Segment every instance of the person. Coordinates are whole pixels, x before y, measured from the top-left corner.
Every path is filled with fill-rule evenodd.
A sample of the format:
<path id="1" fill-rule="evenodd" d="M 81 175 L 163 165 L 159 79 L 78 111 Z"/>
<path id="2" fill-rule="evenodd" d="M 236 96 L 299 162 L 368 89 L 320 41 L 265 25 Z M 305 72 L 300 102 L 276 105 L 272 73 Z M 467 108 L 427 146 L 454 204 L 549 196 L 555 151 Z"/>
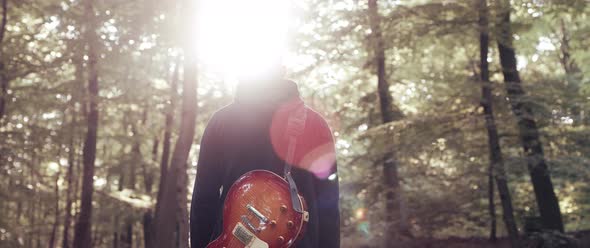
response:
<path id="1" fill-rule="evenodd" d="M 205 247 L 221 234 L 223 205 L 227 192 L 234 182 L 246 172 L 258 169 L 267 170 L 282 176 L 286 158 L 287 140 L 281 138 L 285 132 L 287 120 L 292 110 L 298 107 L 305 107 L 307 115 L 303 132 L 297 138 L 292 164 L 292 175 L 300 193 L 308 204 L 309 221 L 302 237 L 292 246 L 300 248 L 324 248 L 339 247 L 340 239 L 339 228 L 340 222 L 338 201 L 339 196 L 335 149 L 332 133 L 325 120 L 317 113 L 305 105 L 301 99 L 297 84 L 281 77 L 268 77 L 264 79 L 243 80 L 238 84 L 234 101 L 214 114 L 209 121 L 201 140 L 196 176 L 190 211 L 190 239 L 192 248 Z"/>

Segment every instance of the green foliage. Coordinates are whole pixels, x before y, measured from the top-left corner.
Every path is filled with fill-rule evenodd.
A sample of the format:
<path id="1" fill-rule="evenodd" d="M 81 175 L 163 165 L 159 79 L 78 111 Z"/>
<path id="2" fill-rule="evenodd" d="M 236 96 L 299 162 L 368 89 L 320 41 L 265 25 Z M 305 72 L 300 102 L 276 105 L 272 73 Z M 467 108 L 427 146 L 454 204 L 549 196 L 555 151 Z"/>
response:
<path id="1" fill-rule="evenodd" d="M 380 120 L 377 87 L 365 1 L 348 0 L 334 1 L 306 0 L 295 6 L 297 24 L 290 45 L 298 61 L 289 66 L 289 75 L 298 81 L 306 101 L 328 119 L 337 142 L 341 196 L 342 235 L 356 244 L 378 244 L 384 235 L 384 190 L 379 165 L 384 154 L 393 150 L 398 157 L 401 182 L 408 207 L 412 233 L 417 237 L 434 238 L 486 236 L 489 228 L 486 173 L 488 164 L 487 138 L 480 101 L 477 13 L 474 1 L 379 1 L 386 52 L 386 67 L 396 110 L 403 116 L 399 121 L 383 125 Z M 0 122 L 0 247 L 32 247 L 49 242 L 57 204 L 59 226 L 57 240 L 61 240 L 67 189 L 67 167 L 74 167 L 72 191 L 74 217 L 78 211 L 82 150 L 85 132 L 86 92 L 86 49 L 81 37 L 84 18 L 80 1 L 28 0 L 9 2 L 6 34 L 1 46 L 2 75 L 9 82 L 6 94 L 7 110 Z M 180 31 L 187 23 L 179 24 L 175 4 L 150 5 L 145 1 L 105 1 L 98 1 L 96 12 L 100 24 L 99 45 L 100 117 L 97 150 L 93 228 L 95 247 L 106 247 L 112 244 L 113 232 L 123 233 L 125 223 L 132 223 L 134 240 L 141 245 L 143 213 L 154 207 L 158 184 L 164 116 L 171 98 L 170 90 L 173 68 L 182 62 Z M 587 1 L 545 1 L 513 0 L 515 43 L 521 76 L 529 101 L 533 103 L 541 129 L 543 144 L 568 232 L 589 229 L 590 190 L 590 96 L 589 7 Z M 490 66 L 496 118 L 518 225 L 523 228 L 524 218 L 538 214 L 514 119 L 506 99 L 496 47 L 491 46 Z M 196 164 L 200 135 L 213 111 L 232 101 L 233 85 L 203 63 L 199 74 L 197 136 L 187 163 Z M 571 73 L 565 70 L 563 46 L 568 41 L 570 61 L 578 69 Z M 144 183 L 153 176 L 153 189 L 148 192 Z M 195 173 L 195 166 L 189 166 L 190 183 Z M 159 144 L 156 154 L 151 153 L 155 142 Z M 178 108 L 174 114 L 177 122 L 180 115 Z M 500 234 L 504 234 L 503 225 L 498 225 Z M 172 144 L 178 128 L 175 123 Z"/>

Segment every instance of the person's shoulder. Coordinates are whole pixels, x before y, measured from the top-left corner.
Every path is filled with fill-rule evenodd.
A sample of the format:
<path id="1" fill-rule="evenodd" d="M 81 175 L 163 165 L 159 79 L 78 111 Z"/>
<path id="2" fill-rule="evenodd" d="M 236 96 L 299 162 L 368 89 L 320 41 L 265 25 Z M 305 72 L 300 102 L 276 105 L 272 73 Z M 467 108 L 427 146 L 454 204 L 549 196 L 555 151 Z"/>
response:
<path id="1" fill-rule="evenodd" d="M 307 105 L 305 105 L 305 106 L 307 113 L 308 118 L 310 118 L 321 121 L 326 121 L 325 117 L 317 111 L 311 107 Z"/>
<path id="2" fill-rule="evenodd" d="M 315 127 L 313 128 L 319 128 L 326 129 L 330 130 L 330 128 L 327 121 L 325 117 L 317 111 L 307 105 L 305 105 L 307 112 L 307 121 Z"/>
<path id="3" fill-rule="evenodd" d="M 226 120 L 230 117 L 231 105 L 232 104 L 227 104 L 229 105 L 224 106 L 217 110 L 213 112 L 209 118 L 208 123 L 207 121 L 207 126 L 211 128 L 214 126 L 218 128 L 222 123 L 226 122 Z"/>
<path id="4" fill-rule="evenodd" d="M 230 116 L 233 108 L 234 103 L 230 103 L 220 108 L 213 113 L 211 117 L 211 120 L 219 120 L 224 119 Z"/>

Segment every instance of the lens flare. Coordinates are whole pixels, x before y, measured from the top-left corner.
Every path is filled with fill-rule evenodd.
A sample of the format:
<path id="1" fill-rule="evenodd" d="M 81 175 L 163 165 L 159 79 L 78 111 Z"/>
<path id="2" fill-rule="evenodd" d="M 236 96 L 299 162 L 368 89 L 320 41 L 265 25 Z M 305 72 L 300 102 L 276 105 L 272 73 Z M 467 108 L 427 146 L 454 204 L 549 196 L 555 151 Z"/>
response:
<path id="1" fill-rule="evenodd" d="M 297 137 L 297 142 L 295 152 L 292 160 L 287 162 L 296 167 L 304 169 L 312 173 L 317 177 L 323 179 L 329 178 L 335 171 L 336 154 L 331 134 L 329 129 L 316 113 L 308 111 L 308 115 L 303 133 Z M 275 152 L 282 160 L 288 160 L 287 155 L 288 145 L 287 126 L 289 117 L 292 112 L 291 110 L 303 104 L 299 98 L 282 105 L 274 114 L 270 128 L 270 133 L 271 141 Z"/>
<path id="2" fill-rule="evenodd" d="M 366 209 L 364 208 L 357 208 L 355 212 L 355 216 L 357 220 L 365 220 L 366 216 Z"/>

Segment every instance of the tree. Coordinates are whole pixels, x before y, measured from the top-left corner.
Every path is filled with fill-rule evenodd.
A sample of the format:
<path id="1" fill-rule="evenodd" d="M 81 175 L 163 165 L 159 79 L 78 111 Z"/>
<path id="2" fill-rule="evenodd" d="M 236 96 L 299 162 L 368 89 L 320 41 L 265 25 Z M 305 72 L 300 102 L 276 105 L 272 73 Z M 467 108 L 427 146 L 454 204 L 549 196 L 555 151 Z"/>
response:
<path id="1" fill-rule="evenodd" d="M 490 222 L 496 218 L 498 243 L 507 243 L 509 228 L 503 218 L 502 180 L 506 181 L 516 225 L 539 213 L 518 125 L 505 87 L 498 55 L 496 20 L 498 1 L 489 1 L 489 52 L 482 51 L 478 10 L 475 6 L 481 0 L 467 1 L 424 0 L 420 1 L 377 0 L 372 2 L 308 0 L 294 4 L 287 68 L 289 77 L 298 82 L 303 100 L 324 116 L 334 131 L 338 156 L 343 248 L 372 246 L 396 239 L 402 247 L 448 246 L 489 247 Z M 179 15 L 179 0 L 156 5 L 154 1 L 92 1 L 95 15 L 85 13 L 86 1 L 40 0 L 0 1 L 0 25 L 4 31 L 1 43 L 0 99 L 5 101 L 0 125 L 0 247 L 73 247 L 75 223 L 80 220 L 83 179 L 84 153 L 92 98 L 88 92 L 89 74 L 88 27 L 94 19 L 95 31 L 96 70 L 99 74 L 99 126 L 97 131 L 93 190 L 91 205 L 91 245 L 96 248 L 133 246 L 155 247 L 155 215 L 164 203 L 174 203 L 163 208 L 171 220 L 173 247 L 186 241 L 185 205 L 188 186 L 197 169 L 185 163 L 194 161 L 199 137 L 213 112 L 233 101 L 233 83 L 219 67 L 226 62 L 199 54 L 197 102 L 188 105 L 198 108 L 192 139 L 182 145 L 193 145 L 186 162 L 170 164 L 180 125 L 182 99 L 183 69 L 194 76 L 183 57 L 184 40 L 208 53 L 211 42 L 198 43 L 185 37 L 203 32 L 200 41 L 210 40 L 206 29 L 232 36 L 242 32 L 255 38 L 261 33 L 250 33 L 248 28 L 232 33 L 234 13 L 250 13 L 220 4 L 213 12 L 208 4 Z M 590 91 L 590 42 L 589 1 L 512 1 L 510 22 L 522 89 L 527 92 L 522 98 L 533 111 L 552 184 L 559 199 L 563 224 L 567 232 L 589 229 L 590 195 L 590 128 L 588 115 Z M 400 237 L 396 225 L 400 224 L 399 197 L 384 179 L 393 172 L 384 170 L 384 161 L 397 165 L 409 227 L 415 238 Z M 167 202 L 155 195 L 163 192 L 167 173 L 176 175 Z M 212 43 L 233 52 L 232 46 L 250 46 L 238 38 Z M 387 211 L 388 196 L 393 195 L 393 210 Z M 224 20 L 217 22 L 207 20 L 212 14 Z M 198 23 L 186 19 L 187 14 L 199 18 Z M 494 207 L 497 217 L 491 217 L 489 207 Z M 396 236 L 391 235 L 387 227 L 395 227 Z M 246 3 L 255 8 L 259 0 Z M 207 28 L 195 32 L 194 26 Z"/>
<path id="2" fill-rule="evenodd" d="M 161 202 L 155 220 L 156 232 L 155 243 L 156 247 L 188 247 L 188 231 L 187 188 L 187 175 L 186 173 L 188 156 L 193 142 L 197 112 L 197 96 L 196 92 L 198 84 L 197 77 L 198 73 L 197 66 L 196 53 L 194 49 L 194 38 L 190 39 L 190 30 L 184 30 L 186 37 L 184 48 L 184 63 L 181 113 L 179 135 L 174 148 L 171 159 L 169 169 L 167 170 L 161 195 Z M 192 1 L 184 1 L 182 16 L 186 18 L 182 23 L 188 25 L 189 16 L 195 8 L 195 3 Z M 178 230 L 177 239 L 174 238 L 174 230 Z M 169 180 L 172 178 L 176 180 Z"/>
<path id="3" fill-rule="evenodd" d="M 506 90 L 512 112 L 517 120 L 519 136 L 527 161 L 528 168 L 536 199 L 538 209 L 541 217 L 546 228 L 563 232 L 564 228 L 558 201 L 546 162 L 542 144 L 540 138 L 539 131 L 530 100 L 526 98 L 525 92 L 521 84 L 520 76 L 517 68 L 516 53 L 513 44 L 513 37 L 510 19 L 511 7 L 509 1 L 502 0 L 499 13 L 498 28 L 499 32 L 497 40 L 500 61 L 504 78 Z"/>
<path id="4" fill-rule="evenodd" d="M 72 197 L 73 191 L 74 167 L 76 152 L 76 139 L 75 132 L 77 124 L 77 115 L 78 113 L 76 108 L 77 96 L 77 89 L 75 89 L 70 100 L 69 111 L 70 109 L 70 122 L 69 129 L 70 127 L 69 142 L 69 147 L 67 163 L 68 166 L 66 174 L 67 189 L 66 192 L 66 203 L 64 213 L 62 248 L 70 248 L 70 230 L 72 214 L 72 207 L 73 201 Z M 76 62 L 76 83 L 81 85 L 83 80 L 82 75 L 82 65 L 78 59 Z"/>
<path id="5" fill-rule="evenodd" d="M 183 228 L 179 228 L 177 220 L 178 218 L 177 212 L 183 212 L 182 208 L 186 209 L 186 194 L 182 195 L 182 190 L 178 188 L 182 181 L 186 182 L 186 169 L 186 164 L 194 135 L 195 131 L 196 109 L 196 85 L 197 87 L 196 75 L 197 71 L 195 58 L 189 52 L 185 52 L 185 66 L 183 83 L 182 106 L 179 136 L 174 148 L 171 159 L 170 166 L 166 173 L 161 195 L 161 201 L 159 204 L 159 212 L 157 212 L 155 220 L 156 232 L 156 247 L 174 247 L 174 230 L 186 230 L 188 236 L 188 227 Z M 185 202 L 184 207 L 179 200 L 185 197 Z M 180 238 L 185 235 L 179 233 Z M 186 244 L 189 240 L 184 241 L 180 240 Z M 184 183 L 181 187 L 187 187 Z M 173 178 L 176 180 L 169 180 Z"/>
<path id="6" fill-rule="evenodd" d="M 377 0 L 368 0 L 368 9 L 369 21 L 372 33 L 371 37 L 374 56 L 373 63 L 376 67 L 378 84 L 377 84 L 381 117 L 382 123 L 389 123 L 398 120 L 400 113 L 393 108 L 393 99 L 389 90 L 390 86 L 387 80 L 385 65 L 385 50 L 384 43 L 381 32 L 380 16 L 378 11 Z M 383 157 L 383 176 L 386 195 L 386 222 L 391 223 L 398 222 L 395 228 L 390 228 L 391 232 L 389 238 L 395 238 L 398 234 L 409 235 L 409 227 L 407 217 L 407 211 L 400 182 L 398 171 L 398 162 L 394 151 L 390 151 Z M 397 219 L 393 217 L 397 215 Z"/>
<path id="7" fill-rule="evenodd" d="M 570 113 L 572 117 L 574 125 L 579 125 L 584 123 L 585 119 L 580 102 L 580 85 L 583 79 L 583 75 L 581 70 L 576 61 L 572 58 L 570 41 L 571 37 L 565 20 L 562 17 L 559 22 L 560 30 L 559 34 L 560 38 L 559 43 L 561 53 L 560 57 L 560 61 L 566 76 L 568 98 L 569 102 Z"/>
<path id="8" fill-rule="evenodd" d="M 162 153 L 160 163 L 160 180 L 158 188 L 158 192 L 156 206 L 156 215 L 158 215 L 159 209 L 160 204 L 161 205 L 161 196 L 168 169 L 169 158 L 170 154 L 170 141 L 172 133 L 172 129 L 174 121 L 174 115 L 176 107 L 177 89 L 178 80 L 179 74 L 180 60 L 177 60 L 174 66 L 174 70 L 173 75 L 171 81 L 170 98 L 170 102 L 167 106 L 165 117 L 164 131 L 164 135 L 162 143 Z"/>
<path id="9" fill-rule="evenodd" d="M 482 95 L 481 104 L 483 109 L 488 138 L 489 156 L 490 163 L 489 168 L 489 182 L 488 186 L 490 203 L 489 202 L 492 222 L 491 235 L 492 242 L 496 240 L 496 231 L 494 199 L 494 185 L 493 180 L 495 180 L 497 185 L 503 210 L 503 219 L 510 238 L 512 247 L 519 247 L 518 242 L 518 232 L 514 217 L 512 200 L 507 181 L 507 176 L 498 133 L 493 110 L 493 104 L 492 89 L 489 74 L 488 54 L 489 50 L 489 12 L 487 4 L 487 0 L 478 0 L 480 35 L 480 79 Z"/>
<path id="10" fill-rule="evenodd" d="M 97 67 L 98 57 L 97 52 L 96 17 L 94 9 L 94 1 L 90 0 L 84 1 L 84 10 L 88 19 L 85 34 L 85 41 L 88 47 L 88 62 L 87 66 L 88 74 L 88 105 L 87 132 L 83 149 L 83 173 L 81 199 L 80 212 L 75 231 L 74 244 L 74 248 L 82 248 L 91 247 L 91 226 L 92 206 L 94 178 L 94 170 L 96 155 L 96 151 L 98 124 L 98 105 L 99 97 L 98 95 L 99 87 Z"/>
<path id="11" fill-rule="evenodd" d="M 8 87 L 8 82 L 5 78 L 4 71 L 4 65 L 3 61 L 0 61 L 0 121 L 4 116 L 6 105 L 6 98 Z M 7 15 L 7 0 L 2 0 L 2 16 L 0 26 L 0 58 L 4 59 L 2 51 L 4 47 L 2 43 L 4 39 L 5 29 L 6 31 Z"/>

